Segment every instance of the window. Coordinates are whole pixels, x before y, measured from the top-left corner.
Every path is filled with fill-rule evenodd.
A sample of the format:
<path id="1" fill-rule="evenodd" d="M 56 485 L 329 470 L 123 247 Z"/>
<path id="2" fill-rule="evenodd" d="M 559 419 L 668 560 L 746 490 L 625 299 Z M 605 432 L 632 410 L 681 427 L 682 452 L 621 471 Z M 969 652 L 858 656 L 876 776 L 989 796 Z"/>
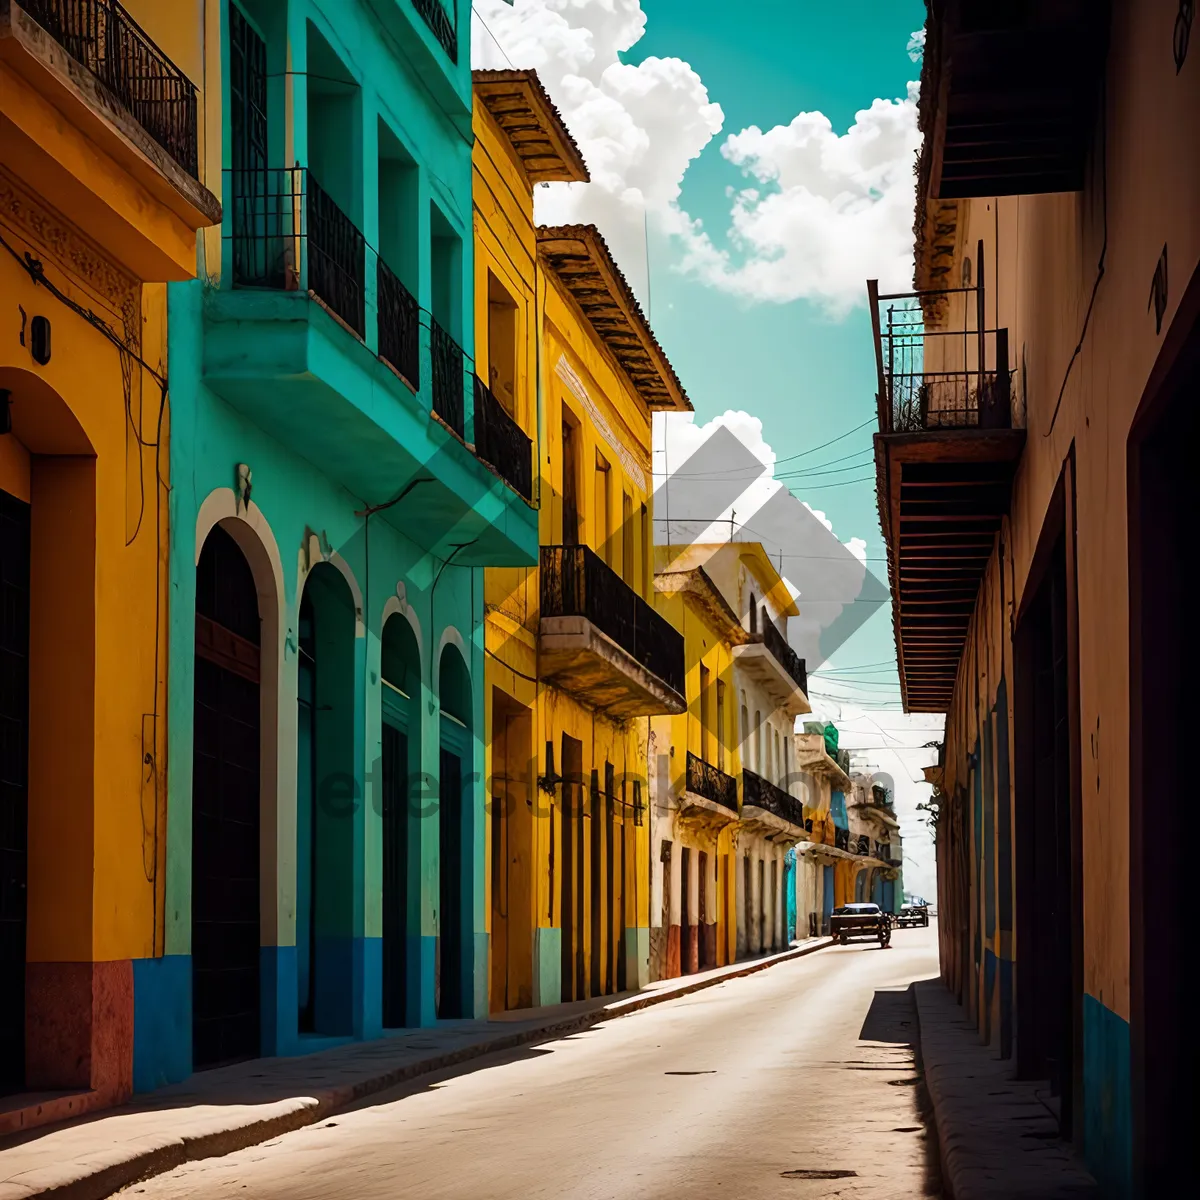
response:
<path id="1" fill-rule="evenodd" d="M 564 407 L 561 427 L 562 443 L 562 543 L 568 545 L 579 544 L 578 479 L 579 462 L 578 453 L 580 434 L 579 427 Z"/>
<path id="2" fill-rule="evenodd" d="M 761 712 L 756 710 L 754 719 L 755 744 L 754 749 L 754 769 L 759 775 L 763 773 L 764 748 L 763 741 L 763 725 Z"/>
<path id="3" fill-rule="evenodd" d="M 747 766 L 751 751 L 751 734 L 749 723 L 748 710 L 743 700 L 740 711 L 740 736 L 743 767 Z"/>
<path id="4" fill-rule="evenodd" d="M 716 752 L 718 769 L 723 771 L 725 767 L 725 740 L 726 734 L 725 711 L 725 683 L 718 681 L 716 685 L 716 731 L 717 745 Z"/>
<path id="5" fill-rule="evenodd" d="M 702 663 L 699 668 L 700 757 L 705 761 L 709 761 L 709 748 L 708 744 L 710 729 L 709 697 L 710 693 L 710 669 Z"/>
<path id="6" fill-rule="evenodd" d="M 488 387 L 507 413 L 514 418 L 518 417 L 516 401 L 517 349 L 517 305 L 499 279 L 488 270 L 488 325 L 487 329 Z"/>
<path id="7" fill-rule="evenodd" d="M 635 586 L 635 544 L 633 514 L 633 498 L 627 490 L 622 493 L 622 521 L 621 532 L 622 554 L 622 576 L 627 585 L 631 587 Z"/>
<path id="8" fill-rule="evenodd" d="M 757 633 L 757 617 L 758 613 L 756 597 L 752 591 L 749 596 L 749 625 L 751 633 Z"/>
<path id="9" fill-rule="evenodd" d="M 652 541 L 651 536 L 649 512 L 645 503 L 640 506 L 640 554 L 642 565 L 641 587 L 637 590 L 644 596 L 648 595 L 652 585 L 652 566 L 650 560 Z"/>
<path id="10" fill-rule="evenodd" d="M 610 470 L 608 462 L 597 451 L 595 469 L 594 495 L 595 551 L 607 564 L 612 565 L 612 548 Z"/>

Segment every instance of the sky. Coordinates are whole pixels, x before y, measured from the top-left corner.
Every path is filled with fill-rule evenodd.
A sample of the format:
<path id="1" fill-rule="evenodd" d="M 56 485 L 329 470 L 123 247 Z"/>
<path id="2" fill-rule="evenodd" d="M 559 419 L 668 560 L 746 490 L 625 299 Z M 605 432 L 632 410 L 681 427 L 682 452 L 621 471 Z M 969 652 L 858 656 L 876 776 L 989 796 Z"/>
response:
<path id="1" fill-rule="evenodd" d="M 475 0 L 472 59 L 475 66 L 535 68 L 584 152 L 593 183 L 539 188 L 535 197 L 541 222 L 591 221 L 599 225 L 695 406 L 694 426 L 726 424 L 880 581 L 886 582 L 886 562 L 873 489 L 874 355 L 864 290 L 868 276 L 898 290 L 912 286 L 913 161 L 919 144 L 915 107 L 923 0 L 862 0 L 854 5 L 768 0 L 739 5 L 714 0 Z M 809 659 L 813 713 L 834 720 L 861 763 L 892 777 L 905 840 L 909 890 L 933 893 L 933 849 L 916 804 L 928 796 L 919 768 L 933 758 L 922 747 L 940 734 L 940 718 L 909 718 L 901 713 L 890 612 L 886 602 L 864 601 L 872 614 L 819 671 Z M 674 448 L 675 460 L 702 440 L 697 429 L 668 431 L 659 422 L 655 471 L 663 470 L 663 449 Z M 806 580 L 793 579 L 803 611 Z"/>

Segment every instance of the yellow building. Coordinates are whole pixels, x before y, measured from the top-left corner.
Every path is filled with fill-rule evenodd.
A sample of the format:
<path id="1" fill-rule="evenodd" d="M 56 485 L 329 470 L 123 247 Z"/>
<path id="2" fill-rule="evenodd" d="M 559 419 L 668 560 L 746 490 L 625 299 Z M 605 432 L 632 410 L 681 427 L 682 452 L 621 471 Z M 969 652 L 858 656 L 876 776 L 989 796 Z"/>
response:
<path id="1" fill-rule="evenodd" d="M 684 635 L 687 710 L 651 720 L 650 768 L 652 872 L 651 880 L 650 977 L 660 980 L 731 962 L 736 958 L 736 874 L 734 867 L 738 827 L 741 754 L 734 706 L 733 649 L 748 640 L 737 614 L 705 567 L 711 547 L 656 547 L 656 608 Z"/>
<path id="2" fill-rule="evenodd" d="M 651 775 L 655 819 L 652 936 L 660 978 L 787 947 L 789 897 L 794 897 L 794 870 L 788 850 L 806 840 L 805 788 L 793 760 L 793 727 L 796 716 L 809 711 L 805 666 L 787 642 L 787 620 L 799 613 L 790 591 L 759 542 L 659 547 L 658 605 L 683 631 L 687 648 L 689 712 L 681 718 L 656 720 Z"/>
<path id="3" fill-rule="evenodd" d="M 135 996 L 152 984 L 141 967 L 162 949 L 165 800 L 165 651 L 167 627 L 167 455 L 170 403 L 165 281 L 195 277 L 198 229 L 220 221 L 220 205 L 205 185 L 201 51 L 206 6 L 197 0 L 168 5 L 128 0 L 128 12 L 101 0 L 90 6 L 14 0 L 0 8 L 0 381 L 0 906 L 0 1092 L 59 1092 L 6 1108 L 0 1132 L 73 1115 L 129 1096 L 133 1085 Z M 206 36 L 220 36 L 214 8 Z"/>
<path id="4" fill-rule="evenodd" d="M 533 569 L 489 569 L 486 574 L 486 710 L 489 788 L 490 1006 L 499 1009 L 554 1003 L 635 987 L 646 981 L 649 960 L 648 829 L 646 818 L 646 751 L 650 715 L 683 709 L 683 639 L 652 608 L 651 411 L 691 406 L 602 238 L 593 227 L 537 228 L 533 222 L 532 184 L 588 178 L 580 155 L 532 71 L 488 71 L 475 73 L 476 370 L 534 443 L 533 499 L 539 508 L 540 567 Z"/>

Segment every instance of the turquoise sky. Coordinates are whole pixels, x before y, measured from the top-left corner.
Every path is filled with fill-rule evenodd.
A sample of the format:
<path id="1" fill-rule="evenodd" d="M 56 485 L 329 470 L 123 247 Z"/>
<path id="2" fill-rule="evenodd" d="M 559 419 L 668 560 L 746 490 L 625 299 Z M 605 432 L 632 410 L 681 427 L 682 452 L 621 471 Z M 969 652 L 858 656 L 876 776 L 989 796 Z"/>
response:
<path id="1" fill-rule="evenodd" d="M 684 181 L 683 206 L 721 244 L 730 214 L 726 188 L 737 185 L 743 176 L 719 154 L 723 139 L 751 124 L 764 128 L 789 122 L 799 111 L 820 110 L 841 134 L 876 97 L 900 98 L 918 70 L 906 51 L 909 36 L 925 20 L 923 0 L 862 0 L 852 5 L 779 0 L 733 5 L 724 0 L 642 0 L 648 32 L 628 56 L 633 62 L 650 55 L 677 56 L 691 63 L 725 113 L 725 128 L 692 165 Z M 700 423 L 730 408 L 742 408 L 762 418 L 765 438 L 780 458 L 820 445 L 874 417 L 873 343 L 865 306 L 836 321 L 805 300 L 784 305 L 746 304 L 674 272 L 669 247 L 651 245 L 652 323 L 693 399 Z M 868 541 L 868 566 L 886 582 L 884 554 L 874 496 L 873 469 L 865 452 L 854 460 L 841 457 L 871 448 L 870 426 L 794 464 L 815 470 L 862 461 L 864 468 L 833 479 L 864 481 L 830 487 L 828 475 L 791 483 L 794 494 L 828 515 L 843 542 L 856 535 Z M 841 668 L 895 659 L 890 614 L 881 608 L 834 658 Z M 866 702 L 899 701 L 898 690 L 876 685 L 896 679 L 894 670 L 853 689 Z"/>

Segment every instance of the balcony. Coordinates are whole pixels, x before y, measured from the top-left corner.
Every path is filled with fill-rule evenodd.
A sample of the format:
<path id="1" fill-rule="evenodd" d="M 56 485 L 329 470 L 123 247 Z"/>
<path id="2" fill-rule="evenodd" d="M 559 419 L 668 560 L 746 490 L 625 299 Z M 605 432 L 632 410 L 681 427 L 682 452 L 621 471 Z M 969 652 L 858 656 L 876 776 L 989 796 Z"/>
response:
<path id="1" fill-rule="evenodd" d="M 439 44 L 453 63 L 457 63 L 458 58 L 456 25 L 447 12 L 441 0 L 413 0 L 414 7 L 429 28 Z"/>
<path id="2" fill-rule="evenodd" d="M 196 230 L 220 221 L 221 204 L 198 180 L 197 91 L 191 81 L 147 35 L 116 0 L 6 0 L 0 7 L 0 124 L 8 169 L 43 195 L 142 281 L 194 278 Z"/>
<path id="3" fill-rule="evenodd" d="M 801 801 L 752 771 L 742 770 L 743 790 L 742 821 L 744 825 L 775 841 L 792 842 L 803 840 L 807 831 L 803 805 Z"/>
<path id="4" fill-rule="evenodd" d="M 465 438 L 464 391 L 463 384 L 466 363 L 463 350 L 449 333 L 431 315 L 430 320 L 430 335 L 432 378 L 432 411 L 461 439 Z"/>
<path id="5" fill-rule="evenodd" d="M 420 310 L 417 300 L 381 258 L 377 262 L 377 288 L 379 356 L 392 367 L 414 391 L 419 391 L 421 382 L 420 361 Z"/>
<path id="6" fill-rule="evenodd" d="M 539 671 L 542 678 L 571 692 L 584 703 L 615 718 L 681 713 L 686 709 L 683 637 L 588 547 L 575 545 L 541 548 Z"/>
<path id="7" fill-rule="evenodd" d="M 462 351 L 420 304 L 365 239 L 355 223 L 308 169 L 300 168 L 227 172 L 225 185 L 231 211 L 225 225 L 225 286 L 204 292 L 204 378 L 209 387 L 297 453 L 319 461 L 324 470 L 420 546 L 470 566 L 531 566 L 537 562 L 536 513 L 475 456 L 462 439 L 467 423 L 465 358 Z"/>
<path id="8" fill-rule="evenodd" d="M 1055 3 L 983 3 L 979 0 L 929 0 L 918 120 L 925 139 L 920 165 L 919 195 L 945 199 L 1078 190 L 1082 182 L 1103 71 L 1109 7 L 1089 0 L 1061 0 Z"/>
<path id="9" fill-rule="evenodd" d="M 984 281 L 973 286 L 881 295 L 874 281 L 868 283 L 878 381 L 875 449 L 878 505 L 887 547 L 900 680 L 906 711 L 944 712 L 949 703 L 978 587 L 1010 499 L 1011 480 L 1024 444 L 1025 430 L 1014 427 L 1007 329 L 987 329 Z"/>
<path id="10" fill-rule="evenodd" d="M 477 455 L 527 501 L 532 502 L 532 441 L 507 412 L 484 382 L 476 375 L 474 379 L 474 436 Z"/>
<path id="11" fill-rule="evenodd" d="M 843 851 L 850 852 L 850 834 L 848 829 L 837 827 L 835 830 L 835 835 L 834 844 L 835 848 Z"/>
<path id="12" fill-rule="evenodd" d="M 734 646 L 732 652 L 737 665 L 758 682 L 773 703 L 792 717 L 812 711 L 807 696 L 807 677 L 805 663 L 794 651 L 774 623 L 763 613 L 761 632 L 751 633 L 744 644 Z"/>
<path id="13" fill-rule="evenodd" d="M 736 820 L 739 812 L 737 779 L 689 751 L 686 760 L 685 790 L 680 800 L 680 816 L 685 820 L 712 829 L 727 825 Z"/>

